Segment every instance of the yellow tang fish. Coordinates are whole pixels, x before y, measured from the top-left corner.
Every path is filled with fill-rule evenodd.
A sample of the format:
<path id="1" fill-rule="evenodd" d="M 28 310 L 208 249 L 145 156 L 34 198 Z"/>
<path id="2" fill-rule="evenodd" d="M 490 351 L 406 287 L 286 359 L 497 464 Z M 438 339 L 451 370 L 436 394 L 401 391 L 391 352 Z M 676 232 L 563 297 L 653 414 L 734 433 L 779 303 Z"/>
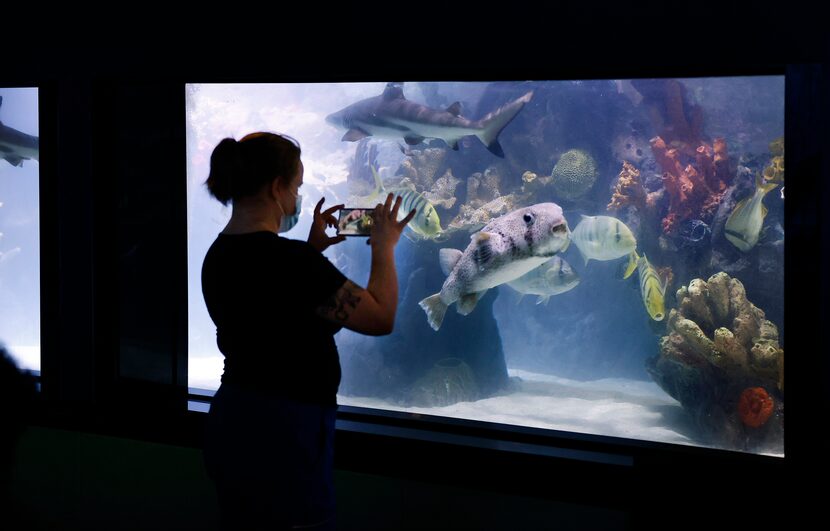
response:
<path id="1" fill-rule="evenodd" d="M 754 194 L 738 203 L 726 222 L 724 232 L 727 239 L 741 251 L 748 252 L 757 244 L 764 219 L 767 214 L 767 209 L 762 202 L 765 195 L 779 185 L 775 183 L 764 183 L 759 175 L 756 175 L 756 188 Z"/>
<path id="2" fill-rule="evenodd" d="M 629 256 L 629 263 L 623 278 L 628 278 L 633 272 L 635 268 L 638 270 L 641 295 L 647 312 L 651 318 L 656 321 L 662 321 L 666 315 L 664 298 L 667 285 L 665 281 L 661 280 L 655 268 L 649 263 L 645 254 L 641 257 L 638 256 L 635 249 Z"/>

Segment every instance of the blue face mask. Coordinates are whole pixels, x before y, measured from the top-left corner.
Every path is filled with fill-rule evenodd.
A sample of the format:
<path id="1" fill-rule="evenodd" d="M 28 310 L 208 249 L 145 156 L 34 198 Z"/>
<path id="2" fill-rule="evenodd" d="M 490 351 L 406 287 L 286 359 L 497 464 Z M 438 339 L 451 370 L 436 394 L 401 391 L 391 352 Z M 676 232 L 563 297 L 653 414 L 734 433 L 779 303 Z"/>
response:
<path id="1" fill-rule="evenodd" d="M 283 233 L 288 231 L 296 225 L 299 219 L 301 210 L 302 197 L 299 193 L 296 197 L 295 208 L 295 213 L 291 216 L 284 214 L 281 219 L 280 227 L 278 232 Z"/>

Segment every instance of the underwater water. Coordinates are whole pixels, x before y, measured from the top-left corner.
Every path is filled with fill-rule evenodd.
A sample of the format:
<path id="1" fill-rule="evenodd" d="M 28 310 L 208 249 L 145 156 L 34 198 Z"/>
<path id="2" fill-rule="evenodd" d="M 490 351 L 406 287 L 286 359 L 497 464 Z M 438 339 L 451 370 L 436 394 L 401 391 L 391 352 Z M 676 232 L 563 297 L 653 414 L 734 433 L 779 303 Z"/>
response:
<path id="1" fill-rule="evenodd" d="M 230 217 L 230 210 L 212 199 L 204 186 L 212 150 L 221 139 L 263 130 L 287 134 L 300 141 L 305 166 L 302 217 L 286 237 L 306 238 L 315 204 L 323 196 L 328 206 L 371 207 L 389 192 L 403 196 L 404 207 L 418 210 L 395 251 L 401 293 L 394 333 L 372 338 L 343 329 L 336 337 L 343 373 L 338 400 L 340 404 L 783 456 L 784 77 L 727 78 L 498 82 L 187 85 L 190 387 L 217 389 L 223 366 L 213 326 L 201 298 L 200 267 L 207 249 Z M 352 281 L 367 285 L 371 252 L 359 236 L 330 248 L 324 254 Z"/>
<path id="2" fill-rule="evenodd" d="M 41 366 L 40 351 L 40 247 L 39 226 L 39 116 L 37 88 L 0 88 L 0 340 L 20 369 L 39 371 Z"/>

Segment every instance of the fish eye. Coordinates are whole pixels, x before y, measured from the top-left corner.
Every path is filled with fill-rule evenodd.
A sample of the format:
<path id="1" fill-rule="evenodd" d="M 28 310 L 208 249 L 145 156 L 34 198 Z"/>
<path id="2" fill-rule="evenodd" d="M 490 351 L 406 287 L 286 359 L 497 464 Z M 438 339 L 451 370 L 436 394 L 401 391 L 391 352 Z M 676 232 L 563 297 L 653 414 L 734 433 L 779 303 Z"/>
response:
<path id="1" fill-rule="evenodd" d="M 531 214 L 527 213 L 523 216 L 525 223 L 529 224 L 533 221 L 533 217 Z"/>
<path id="2" fill-rule="evenodd" d="M 558 273 L 558 275 L 560 278 L 564 277 L 565 274 L 563 269 L 560 269 Z"/>

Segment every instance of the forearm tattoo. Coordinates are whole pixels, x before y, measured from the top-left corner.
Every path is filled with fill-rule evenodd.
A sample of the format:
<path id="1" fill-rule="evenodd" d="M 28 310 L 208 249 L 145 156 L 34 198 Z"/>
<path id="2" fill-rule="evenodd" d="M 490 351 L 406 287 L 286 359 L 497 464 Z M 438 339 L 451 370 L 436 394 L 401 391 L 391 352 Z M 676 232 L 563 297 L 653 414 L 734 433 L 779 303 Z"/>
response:
<path id="1" fill-rule="evenodd" d="M 348 279 L 338 291 L 318 308 L 318 315 L 329 318 L 341 323 L 345 323 L 348 319 L 350 314 L 354 311 L 361 299 L 358 294 L 361 288 Z"/>

